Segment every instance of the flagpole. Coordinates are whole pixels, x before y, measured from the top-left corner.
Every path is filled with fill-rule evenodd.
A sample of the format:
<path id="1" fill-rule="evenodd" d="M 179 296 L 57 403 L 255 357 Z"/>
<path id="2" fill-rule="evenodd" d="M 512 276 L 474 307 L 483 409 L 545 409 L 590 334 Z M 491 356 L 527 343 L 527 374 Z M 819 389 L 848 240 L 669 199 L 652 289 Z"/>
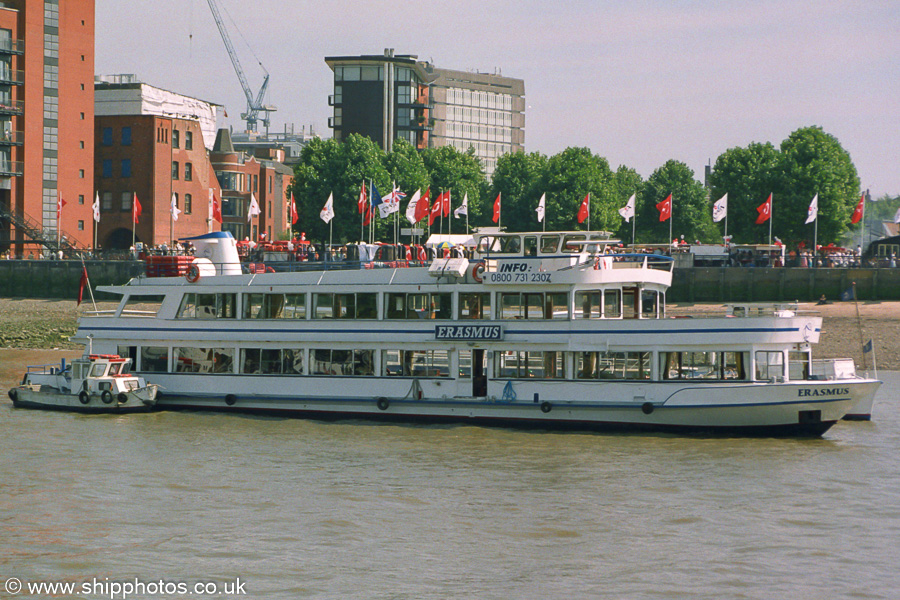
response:
<path id="1" fill-rule="evenodd" d="M 671 245 L 673 238 L 673 232 L 674 210 L 674 198 L 670 193 L 669 208 L 669 217 L 670 227 L 669 242 Z"/>
<path id="2" fill-rule="evenodd" d="M 97 311 L 97 307 L 90 283 L 89 279 L 89 275 L 87 275 L 86 266 L 83 256 L 82 255 L 81 260 L 86 278 L 86 282 L 94 309 L 95 313 Z"/>
<path id="3" fill-rule="evenodd" d="M 769 245 L 772 246 L 772 229 L 774 217 L 774 194 L 771 195 L 771 200 L 769 208 L 770 212 L 769 221 L 770 224 L 769 229 Z"/>
<path id="4" fill-rule="evenodd" d="M 590 207 L 591 209 L 590 203 L 591 205 L 590 193 L 588 192 L 587 220 L 588 228 L 588 232 L 592 231 L 591 230 L 590 221 Z"/>

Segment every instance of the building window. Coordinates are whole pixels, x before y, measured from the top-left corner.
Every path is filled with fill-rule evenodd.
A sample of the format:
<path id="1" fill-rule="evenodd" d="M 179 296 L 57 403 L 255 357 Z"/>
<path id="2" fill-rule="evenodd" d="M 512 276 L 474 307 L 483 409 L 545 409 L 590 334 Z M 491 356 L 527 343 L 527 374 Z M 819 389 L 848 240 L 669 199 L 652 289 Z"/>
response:
<path id="1" fill-rule="evenodd" d="M 78 204 L 83 205 L 85 201 L 84 199 L 84 195 L 82 194 L 78 196 Z"/>
<path id="2" fill-rule="evenodd" d="M 84 179 L 85 175 L 85 173 L 84 169 L 79 169 L 79 177 L 80 179 Z"/>
<path id="3" fill-rule="evenodd" d="M 102 159 L 102 177 L 107 178 L 112 177 L 112 159 Z"/>
<path id="4" fill-rule="evenodd" d="M 104 127 L 102 130 L 102 139 L 101 144 L 104 146 L 112 146 L 113 142 L 112 127 Z"/>
<path id="5" fill-rule="evenodd" d="M 82 220 L 78 220 L 77 224 L 77 228 L 79 231 L 83 231 L 84 229 L 84 221 Z"/>
<path id="6" fill-rule="evenodd" d="M 176 149 L 180 147 L 180 134 L 179 130 L 173 128 L 172 133 L 172 147 Z"/>
<path id="7" fill-rule="evenodd" d="M 79 145 L 80 149 L 84 149 L 85 148 L 85 144 L 83 140 L 81 140 L 80 142 L 79 140 Z"/>
<path id="8" fill-rule="evenodd" d="M 130 146 L 132 143 L 132 132 L 131 127 L 123 127 L 121 132 L 122 138 L 122 142 L 121 142 L 123 146 Z"/>
<path id="9" fill-rule="evenodd" d="M 192 139 L 193 135 L 192 131 L 186 131 L 185 134 L 185 141 L 184 146 L 186 150 L 192 150 Z"/>
<path id="10" fill-rule="evenodd" d="M 192 194 L 184 194 L 184 214 L 189 216 L 192 212 Z"/>
<path id="11" fill-rule="evenodd" d="M 121 212 L 130 212 L 132 209 L 132 204 L 133 196 L 131 192 L 121 192 Z"/>
<path id="12" fill-rule="evenodd" d="M 121 178 L 127 178 L 131 177 L 131 159 L 122 159 L 121 164 Z"/>
<path id="13" fill-rule="evenodd" d="M 108 212 L 113 210 L 112 205 L 112 196 L 113 196 L 112 192 L 104 192 L 102 197 L 101 210 L 104 212 Z"/>
<path id="14" fill-rule="evenodd" d="M 178 180 L 179 178 L 179 164 L 177 161 L 173 161 L 172 166 L 172 179 L 174 180 Z"/>
<path id="15" fill-rule="evenodd" d="M 186 162 L 184 166 L 184 180 L 187 181 L 192 181 L 192 163 L 188 162 Z"/>
<path id="16" fill-rule="evenodd" d="M 80 120 L 85 120 L 85 114 L 86 113 L 82 112 L 80 114 Z"/>

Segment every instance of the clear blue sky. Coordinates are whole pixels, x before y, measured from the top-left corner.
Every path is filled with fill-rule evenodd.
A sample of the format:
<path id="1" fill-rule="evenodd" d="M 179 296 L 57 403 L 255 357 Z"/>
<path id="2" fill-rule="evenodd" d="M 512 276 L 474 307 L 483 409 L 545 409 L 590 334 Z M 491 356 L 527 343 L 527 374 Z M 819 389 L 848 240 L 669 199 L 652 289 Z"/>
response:
<path id="1" fill-rule="evenodd" d="M 271 74 L 268 102 L 279 106 L 272 127 L 280 131 L 286 123 L 310 126 L 327 138 L 331 73 L 322 58 L 331 55 L 380 54 L 387 46 L 402 54 L 413 54 L 446 68 L 502 73 L 526 81 L 526 150 L 552 155 L 569 146 L 584 146 L 607 158 L 613 168 L 623 164 L 637 169 L 645 178 L 668 159 L 682 160 L 702 179 L 704 166 L 728 148 L 763 141 L 777 145 L 796 128 L 817 124 L 838 138 L 857 166 L 863 188 L 870 188 L 874 197 L 900 192 L 900 2 L 889 0 L 795 2 L 791 0 L 731 1 L 579 1 L 548 2 L 527 0 L 377 1 L 218 0 L 252 88 L 257 91 L 263 78 L 256 56 Z M 133 73 L 149 84 L 226 105 L 229 117 L 224 124 L 239 127 L 245 99 L 205 0 L 96 0 L 96 73 Z"/>

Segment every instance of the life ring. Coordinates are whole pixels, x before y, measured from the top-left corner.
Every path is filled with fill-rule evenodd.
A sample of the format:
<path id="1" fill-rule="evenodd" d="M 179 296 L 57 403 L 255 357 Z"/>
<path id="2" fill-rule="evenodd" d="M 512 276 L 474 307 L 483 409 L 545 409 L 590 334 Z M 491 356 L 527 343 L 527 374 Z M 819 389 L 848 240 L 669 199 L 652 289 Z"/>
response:
<path id="1" fill-rule="evenodd" d="M 18 394 L 17 390 L 13 388 L 8 391 L 8 395 L 10 398 L 14 403 L 16 402 L 18 398 Z"/>
<path id="2" fill-rule="evenodd" d="M 185 274 L 186 280 L 190 283 L 196 283 L 200 279 L 201 275 L 200 271 L 199 266 L 195 264 L 191 264 L 187 271 L 186 276 Z"/>
<path id="3" fill-rule="evenodd" d="M 90 402 L 90 397 L 87 391 L 82 390 L 78 395 L 79 401 L 81 404 L 86 405 Z"/>
<path id="4" fill-rule="evenodd" d="M 237 399 L 237 397 L 233 394 L 229 394 L 225 396 L 225 402 L 228 406 L 232 406 L 236 403 Z"/>
<path id="5" fill-rule="evenodd" d="M 382 397 L 377 399 L 376 404 L 379 410 L 384 411 L 388 409 L 390 405 L 390 401 L 386 398 Z"/>
<path id="6" fill-rule="evenodd" d="M 471 271 L 471 275 L 473 280 L 477 283 L 482 283 L 483 279 L 481 275 L 484 271 L 484 264 L 479 262 L 474 265 Z"/>
<path id="7" fill-rule="evenodd" d="M 101 394 L 101 399 L 104 404 L 110 404 L 113 400 L 113 396 L 110 390 L 104 390 Z"/>
<path id="8" fill-rule="evenodd" d="M 540 404 L 540 409 L 544 414 L 549 413 L 552 409 L 552 404 L 546 401 Z"/>
<path id="9" fill-rule="evenodd" d="M 654 410 L 654 405 L 650 402 L 646 402 L 642 404 L 641 408 L 643 413 L 647 415 L 650 415 Z"/>
<path id="10" fill-rule="evenodd" d="M 118 403 L 122 404 L 127 403 L 128 399 L 127 393 L 121 392 L 117 395 L 117 399 Z"/>

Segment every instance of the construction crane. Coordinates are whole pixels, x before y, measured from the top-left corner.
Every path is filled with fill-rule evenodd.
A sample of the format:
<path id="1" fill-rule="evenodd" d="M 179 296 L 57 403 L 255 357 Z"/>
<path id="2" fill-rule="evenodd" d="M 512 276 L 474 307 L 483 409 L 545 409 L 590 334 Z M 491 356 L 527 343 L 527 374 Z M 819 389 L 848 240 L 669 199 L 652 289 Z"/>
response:
<path id="1" fill-rule="evenodd" d="M 207 0 L 231 61 L 239 79 L 247 100 L 247 111 L 241 114 L 241 119 L 246 121 L 248 132 L 256 132 L 258 117 L 261 112 L 265 115 L 260 120 L 267 129 L 270 123 L 269 113 L 275 111 L 277 107 L 262 104 L 267 88 L 269 80 L 269 74 L 262 63 L 258 61 L 265 74 L 262 85 L 255 98 L 254 97 L 231 41 L 215 0 Z"/>

